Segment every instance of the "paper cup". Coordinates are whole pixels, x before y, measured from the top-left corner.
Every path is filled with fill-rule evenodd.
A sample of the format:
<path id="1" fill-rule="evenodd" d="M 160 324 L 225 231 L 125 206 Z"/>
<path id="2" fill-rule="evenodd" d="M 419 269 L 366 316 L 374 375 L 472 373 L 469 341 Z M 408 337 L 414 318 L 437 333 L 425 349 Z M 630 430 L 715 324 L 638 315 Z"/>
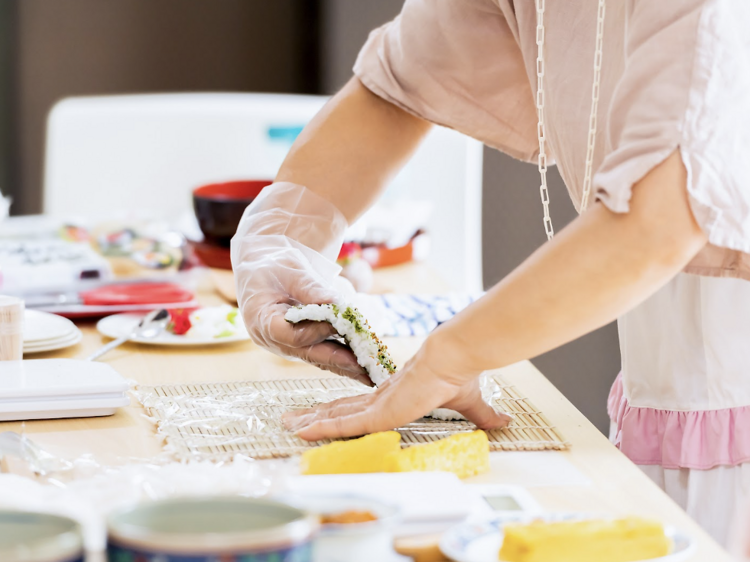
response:
<path id="1" fill-rule="evenodd" d="M 24 313 L 24 301 L 16 297 L 0 295 L 0 360 L 9 361 L 14 361 L 21 360 L 23 356 L 23 335 Z"/>

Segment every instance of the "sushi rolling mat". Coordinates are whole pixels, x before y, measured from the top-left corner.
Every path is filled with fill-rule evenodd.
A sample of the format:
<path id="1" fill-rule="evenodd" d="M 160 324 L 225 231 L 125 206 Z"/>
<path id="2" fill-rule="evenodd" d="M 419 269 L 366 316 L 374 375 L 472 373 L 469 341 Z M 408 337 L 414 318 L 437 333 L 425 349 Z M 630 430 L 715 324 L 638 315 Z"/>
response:
<path id="1" fill-rule="evenodd" d="M 281 418 L 284 412 L 370 391 L 357 382 L 344 378 L 309 379 L 191 384 L 160 386 L 138 386 L 134 393 L 157 425 L 158 431 L 166 440 L 165 448 L 179 459 L 226 459 L 239 454 L 255 458 L 280 458 L 295 455 L 324 442 L 308 443 L 284 429 Z M 491 391 L 491 401 L 496 408 L 513 415 L 514 419 L 507 428 L 487 431 L 491 451 L 564 450 L 569 445 L 554 425 L 524 396 L 498 374 L 487 374 L 483 382 Z M 405 446 L 434 441 L 456 433 L 471 431 L 476 427 L 465 421 L 448 422 L 423 418 L 398 429 Z"/>

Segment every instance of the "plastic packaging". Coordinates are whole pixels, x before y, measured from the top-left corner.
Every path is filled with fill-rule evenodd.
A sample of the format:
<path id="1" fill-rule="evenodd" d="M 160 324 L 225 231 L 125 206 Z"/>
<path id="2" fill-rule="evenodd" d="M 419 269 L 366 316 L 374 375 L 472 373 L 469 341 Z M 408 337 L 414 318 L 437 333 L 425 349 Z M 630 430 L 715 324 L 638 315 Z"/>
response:
<path id="1" fill-rule="evenodd" d="M 263 497 L 285 491 L 287 478 L 297 474 L 294 463 L 282 461 L 269 461 L 259 462 L 242 455 L 235 455 L 231 462 L 194 461 L 178 463 L 169 454 L 153 459 L 117 459 L 124 464 L 115 466 L 100 465 L 93 457 L 87 455 L 72 459 L 63 459 L 45 451 L 25 436 L 10 432 L 0 433 L 0 460 L 12 458 L 17 464 L 13 465 L 14 474 L 0 474 L 0 509 L 11 509 L 56 514 L 72 518 L 82 525 L 88 562 L 103 561 L 106 541 L 105 519 L 111 512 L 144 502 L 173 498 L 231 496 Z"/>
<path id="2" fill-rule="evenodd" d="M 284 320 L 285 310 L 294 305 L 338 302 L 342 297 L 334 286 L 341 268 L 335 263 L 348 222 L 334 205 L 303 186 L 282 181 L 268 186 L 246 210 L 231 244 L 231 254 L 239 306 L 248 331 L 255 342 L 278 355 L 300 358 L 321 368 L 352 377 L 362 377 L 364 372 L 349 349 L 336 342 L 324 341 L 334 333 L 329 324 L 317 323 L 293 326 Z"/>
<path id="3" fill-rule="evenodd" d="M 162 386 L 140 386 L 133 392 L 157 425 L 159 434 L 165 438 L 165 450 L 180 460 L 227 460 L 236 455 L 247 455 L 256 458 L 280 458 L 299 454 L 320 444 L 306 441 L 286 429 L 282 421 L 283 414 L 291 410 L 307 408 L 336 399 L 372 392 L 369 388 L 340 376 L 327 378 L 272 381 L 218 382 Z M 480 378 L 483 399 L 498 411 L 518 412 L 523 413 L 511 428 L 488 431 L 491 449 L 554 448 L 554 441 L 564 441 L 551 435 L 537 412 L 515 397 L 516 391 L 496 375 L 489 373 Z M 445 421 L 422 418 L 400 428 L 403 444 L 409 445 L 434 441 L 456 433 L 476 430 L 475 425 L 465 421 Z M 523 414 L 525 407 L 531 414 Z"/>

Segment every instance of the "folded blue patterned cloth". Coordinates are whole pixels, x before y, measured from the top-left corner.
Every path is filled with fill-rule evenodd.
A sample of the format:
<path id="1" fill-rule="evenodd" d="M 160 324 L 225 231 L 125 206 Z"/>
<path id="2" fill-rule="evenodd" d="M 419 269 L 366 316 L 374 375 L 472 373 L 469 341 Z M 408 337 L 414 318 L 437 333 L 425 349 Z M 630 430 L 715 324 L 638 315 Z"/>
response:
<path id="1" fill-rule="evenodd" d="M 370 297 L 382 304 L 382 316 L 378 333 L 383 336 L 423 336 L 428 334 L 438 326 L 448 320 L 477 299 L 480 295 L 458 294 L 436 295 L 421 295 L 383 294 Z"/>

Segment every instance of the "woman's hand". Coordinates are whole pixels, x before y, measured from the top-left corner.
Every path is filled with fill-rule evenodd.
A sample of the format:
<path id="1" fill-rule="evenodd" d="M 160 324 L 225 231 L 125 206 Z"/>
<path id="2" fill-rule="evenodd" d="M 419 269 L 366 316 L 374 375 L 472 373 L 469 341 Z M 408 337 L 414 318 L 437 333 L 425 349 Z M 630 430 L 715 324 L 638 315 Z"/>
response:
<path id="1" fill-rule="evenodd" d="M 445 360 L 448 354 L 442 353 L 447 348 L 440 344 L 437 331 L 422 347 L 416 356 L 401 370 L 373 393 L 336 400 L 311 409 L 292 411 L 283 416 L 285 425 L 304 439 L 312 441 L 328 438 L 351 437 L 401 427 L 423 416 L 438 407 L 450 408 L 459 412 L 481 429 L 492 429 L 506 426 L 512 418 L 505 414 L 499 413 L 482 400 L 478 379 L 480 372 L 469 372 L 453 366 L 454 362 Z"/>

